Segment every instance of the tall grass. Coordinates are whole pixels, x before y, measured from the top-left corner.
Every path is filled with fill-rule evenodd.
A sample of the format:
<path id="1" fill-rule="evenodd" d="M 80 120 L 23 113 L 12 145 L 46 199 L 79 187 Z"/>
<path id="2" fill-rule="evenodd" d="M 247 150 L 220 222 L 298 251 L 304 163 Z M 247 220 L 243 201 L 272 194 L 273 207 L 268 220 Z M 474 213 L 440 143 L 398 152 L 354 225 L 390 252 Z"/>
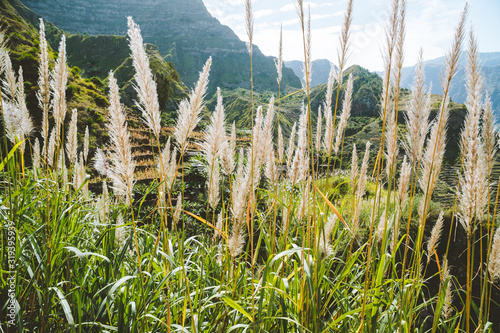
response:
<path id="1" fill-rule="evenodd" d="M 302 0 L 296 3 L 303 34 L 305 65 L 304 107 L 288 138 L 284 138 L 278 117 L 281 98 L 281 56 L 278 62 L 278 99 L 271 98 L 268 105 L 255 107 L 252 96 L 252 134 L 248 144 L 237 147 L 236 127 L 226 128 L 223 95 L 217 89 L 217 105 L 202 136 L 196 136 L 207 89 L 211 57 L 200 73 L 200 79 L 187 98 L 179 104 L 173 139 L 162 140 L 158 94 L 138 25 L 128 18 L 129 35 L 139 110 L 157 151 L 155 178 L 142 195 L 136 190 L 135 169 L 126 114 L 113 73 L 109 74 L 108 142 L 96 152 L 93 165 L 88 163 L 89 138 L 87 128 L 82 142 L 78 142 L 77 110 L 67 122 L 65 92 L 67 73 L 63 36 L 56 63 L 49 67 L 43 22 L 40 26 L 39 104 L 44 113 L 40 141 L 31 136 L 30 115 L 25 106 L 22 70 L 13 70 L 4 41 L 0 40 L 3 130 L 0 205 L 4 245 L 8 234 L 7 220 L 16 226 L 15 276 L 16 328 L 17 332 L 340 332 L 449 332 L 492 331 L 496 305 L 492 297 L 500 274 L 500 235 L 495 221 L 499 188 L 490 177 L 497 146 L 489 99 L 483 97 L 481 73 L 477 61 L 477 43 L 471 32 L 469 44 L 467 120 L 462 131 L 462 165 L 456 209 L 444 212 L 434 208 L 432 194 L 441 171 L 447 127 L 450 82 L 457 69 L 464 36 L 467 7 L 460 18 L 442 82 L 445 95 L 437 117 L 430 121 L 430 98 L 426 91 L 421 52 L 403 135 L 398 125 L 401 72 L 404 56 L 406 0 L 391 0 L 384 52 L 385 73 L 381 109 L 382 129 L 378 152 L 370 150 L 374 141 L 353 149 L 350 171 L 330 166 L 330 156 L 343 153 L 344 131 L 349 120 L 355 78 L 349 75 L 343 100 L 340 90 L 346 68 L 354 3 L 349 0 L 341 32 L 338 73 L 331 71 L 325 101 L 314 132 L 310 98 L 312 31 Z M 451 231 L 457 218 L 466 233 L 466 278 L 464 282 L 457 267 L 450 267 L 450 252 L 438 250 L 458 243 Z M 189 177 L 194 172 L 206 178 L 201 203 L 189 193 Z M 253 13 L 251 0 L 246 1 L 246 16 L 252 74 Z M 101 193 L 89 193 L 88 185 L 95 168 L 105 176 Z M 2 246 L 2 290 L 7 290 L 9 252 Z M 2 327 L 7 327 L 6 314 L 10 299 L 2 297 Z M 328 158 L 327 171 L 320 174 L 316 164 L 320 156 Z M 202 150 L 194 158 L 187 154 L 191 143 L 198 143 Z M 143 204 L 150 195 L 156 199 L 151 206 Z M 23 163 L 31 155 L 32 167 Z M 334 79 L 339 85 L 334 98 Z M 365 150 L 361 159 L 356 149 Z"/>

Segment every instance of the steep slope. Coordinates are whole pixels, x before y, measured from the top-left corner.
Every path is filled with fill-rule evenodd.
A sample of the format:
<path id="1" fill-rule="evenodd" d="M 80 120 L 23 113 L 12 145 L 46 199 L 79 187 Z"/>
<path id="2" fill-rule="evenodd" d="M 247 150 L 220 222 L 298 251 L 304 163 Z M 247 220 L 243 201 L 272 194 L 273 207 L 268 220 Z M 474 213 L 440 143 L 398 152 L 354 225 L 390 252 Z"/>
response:
<path id="1" fill-rule="evenodd" d="M 353 75 L 353 92 L 352 115 L 364 117 L 378 117 L 380 98 L 382 90 L 382 80 L 376 73 L 371 73 L 367 70 L 359 66 L 353 66 L 345 71 L 343 83 L 341 86 L 339 98 L 339 111 L 341 107 L 349 73 Z M 238 128 L 251 128 L 251 104 L 249 91 L 243 89 L 239 89 L 234 91 L 224 91 L 224 102 L 228 123 L 235 121 Z M 298 122 L 303 102 L 305 96 L 303 92 L 299 92 L 282 100 L 280 107 L 280 123 L 283 127 L 285 132 L 288 132 L 294 122 Z M 311 89 L 311 107 L 314 121 L 316 121 L 318 107 L 324 103 L 326 91 L 326 84 L 321 84 Z M 269 91 L 254 95 L 255 105 L 267 105 L 272 95 Z M 207 105 L 210 110 L 215 109 L 216 99 L 214 95 Z M 297 89 L 287 89 L 282 92 L 282 97 L 293 93 Z M 337 85 L 334 85 L 334 103 L 336 97 Z"/>
<path id="2" fill-rule="evenodd" d="M 319 59 L 312 62 L 312 75 L 311 86 L 313 87 L 318 85 L 323 84 L 328 82 L 329 74 L 331 68 L 330 61 L 323 59 Z M 302 70 L 304 62 L 302 61 L 295 60 L 291 61 L 285 61 L 285 66 L 293 70 L 296 75 L 303 81 L 303 75 Z"/>
<path id="3" fill-rule="evenodd" d="M 201 0 L 63 0 L 23 0 L 24 4 L 59 27 L 73 33 L 77 32 L 90 34 L 125 35 L 127 30 L 126 17 L 131 16 L 140 25 L 145 41 L 157 45 L 160 53 L 175 63 L 181 77 L 188 86 L 192 86 L 197 79 L 198 73 L 209 56 L 213 57 L 210 88 L 213 92 L 217 86 L 224 88 L 233 89 L 238 87 L 249 88 L 250 69 L 248 52 L 245 45 L 229 27 L 222 25 L 210 15 Z M 276 89 L 276 72 L 272 58 L 264 56 L 256 46 L 254 52 L 254 85 L 257 90 Z M 291 70 L 286 69 L 283 74 L 283 84 L 298 87 L 301 83 Z"/>

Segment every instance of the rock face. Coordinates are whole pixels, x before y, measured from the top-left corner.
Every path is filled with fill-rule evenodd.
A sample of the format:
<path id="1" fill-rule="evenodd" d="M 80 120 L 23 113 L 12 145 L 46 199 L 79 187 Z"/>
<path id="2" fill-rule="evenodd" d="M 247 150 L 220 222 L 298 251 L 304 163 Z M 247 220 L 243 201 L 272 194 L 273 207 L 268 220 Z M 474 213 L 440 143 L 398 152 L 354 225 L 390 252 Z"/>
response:
<path id="1" fill-rule="evenodd" d="M 220 24 L 218 20 L 211 16 L 201 0 L 21 0 L 25 5 L 60 28 L 73 33 L 77 32 L 90 34 L 125 35 L 127 30 L 127 16 L 132 16 L 141 29 L 145 42 L 156 44 L 160 53 L 175 64 L 183 80 L 188 86 L 192 86 L 198 78 L 198 73 L 209 56 L 213 56 L 213 64 L 211 74 L 211 91 L 217 86 L 226 88 L 249 87 L 250 75 L 249 56 L 245 45 L 229 27 Z M 264 56 L 256 46 L 254 52 L 254 85 L 257 90 L 277 89 L 276 74 L 273 58 Z M 290 69 L 285 69 L 282 83 L 300 88 L 300 82 Z"/>

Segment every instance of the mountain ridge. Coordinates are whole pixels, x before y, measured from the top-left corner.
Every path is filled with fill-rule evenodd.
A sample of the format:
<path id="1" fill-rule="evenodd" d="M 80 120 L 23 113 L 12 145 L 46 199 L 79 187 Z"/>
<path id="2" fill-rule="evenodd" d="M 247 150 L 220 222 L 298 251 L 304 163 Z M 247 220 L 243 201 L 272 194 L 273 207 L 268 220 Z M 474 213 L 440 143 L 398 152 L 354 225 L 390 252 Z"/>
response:
<path id="1" fill-rule="evenodd" d="M 126 16 L 131 16 L 140 25 L 145 42 L 156 44 L 160 54 L 170 61 L 174 62 L 182 79 L 188 87 L 193 85 L 198 77 L 198 73 L 209 56 L 214 57 L 210 77 L 212 84 L 210 88 L 214 92 L 216 87 L 231 89 L 239 87 L 250 88 L 250 59 L 246 46 L 229 27 L 223 25 L 210 14 L 201 0 L 149 0 L 145 1 L 133 0 L 77 0 L 73 1 L 49 0 L 21 0 L 26 6 L 64 30 L 93 35 L 103 34 L 110 35 L 125 35 L 127 30 Z M 255 45 L 253 54 L 254 68 L 254 86 L 256 90 L 277 89 L 276 71 L 272 57 L 266 57 Z M 290 69 L 284 69 L 282 86 L 300 87 L 300 81 Z"/>

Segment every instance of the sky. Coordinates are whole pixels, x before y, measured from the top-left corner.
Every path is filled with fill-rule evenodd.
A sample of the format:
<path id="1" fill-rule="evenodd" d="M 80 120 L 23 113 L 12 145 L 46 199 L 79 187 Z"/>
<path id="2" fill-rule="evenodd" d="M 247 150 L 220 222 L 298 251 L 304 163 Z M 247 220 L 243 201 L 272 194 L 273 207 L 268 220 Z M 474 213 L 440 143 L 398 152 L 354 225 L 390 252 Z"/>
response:
<path id="1" fill-rule="evenodd" d="M 404 66 L 413 66 L 416 62 L 420 48 L 423 49 L 424 61 L 444 56 L 450 48 L 455 28 L 465 4 L 465 0 L 407 0 L 407 16 Z M 253 0 L 254 20 L 254 42 L 265 55 L 278 56 L 280 24 L 283 26 L 283 60 L 303 60 L 302 36 L 294 0 Z M 373 71 L 383 71 L 381 51 L 390 0 L 354 0 L 352 29 L 351 52 L 348 65 L 358 64 Z M 310 7 L 311 15 L 312 43 L 312 59 L 327 59 L 336 64 L 339 34 L 347 0 L 312 0 L 304 2 L 306 10 Z M 478 39 L 480 52 L 500 52 L 500 0 L 469 0 L 468 29 L 473 28 Z M 223 24 L 229 26 L 242 40 L 247 41 L 245 22 L 245 0 L 203 0 L 209 12 Z"/>

